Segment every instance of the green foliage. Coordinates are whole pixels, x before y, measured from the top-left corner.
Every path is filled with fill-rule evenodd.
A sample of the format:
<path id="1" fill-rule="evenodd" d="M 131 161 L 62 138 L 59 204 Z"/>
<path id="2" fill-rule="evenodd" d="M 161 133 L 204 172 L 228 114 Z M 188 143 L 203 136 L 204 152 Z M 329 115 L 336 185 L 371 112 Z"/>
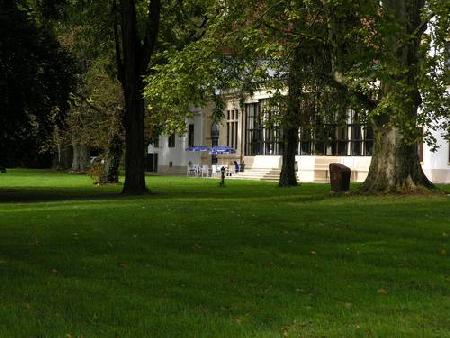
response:
<path id="1" fill-rule="evenodd" d="M 217 95 L 234 95 L 242 98 L 262 89 L 272 92 L 275 97 L 273 102 L 281 115 L 286 109 L 285 95 L 279 95 L 287 90 L 287 75 L 295 58 L 303 88 L 303 99 L 316 102 L 315 106 L 309 105 L 309 115 L 320 112 L 327 114 L 331 102 L 341 102 L 340 106 L 347 105 L 345 96 L 337 95 L 335 88 L 326 83 L 330 75 L 331 61 L 323 44 L 327 29 L 322 20 L 313 20 L 315 15 L 322 15 L 323 6 L 318 2 L 302 2 L 291 3 L 286 1 L 272 2 L 253 0 L 251 1 L 229 1 L 225 5 L 219 2 L 209 4 L 207 13 L 215 12 L 214 16 L 208 18 L 208 27 L 201 39 L 168 56 L 166 65 L 157 68 L 156 75 L 151 75 L 147 80 L 146 97 L 159 120 L 174 119 L 182 121 L 192 106 L 201 106 L 211 101 L 215 103 Z M 224 113 L 218 114 L 221 106 L 216 106 L 215 117 Z M 318 95 L 322 100 L 314 100 Z"/>
<path id="2" fill-rule="evenodd" d="M 425 126 L 425 139 L 429 144 L 433 144 L 432 130 L 439 128 L 448 129 L 449 109 L 448 72 L 449 6 L 447 1 L 427 1 L 421 14 L 422 22 L 404 22 L 389 7 L 390 2 L 368 1 L 295 1 L 246 0 L 209 3 L 206 12 L 216 14 L 208 18 L 207 30 L 201 39 L 179 51 L 167 53 L 167 64 L 157 68 L 158 75 L 151 75 L 147 80 L 146 97 L 159 120 L 174 119 L 181 121 L 189 111 L 190 105 L 203 105 L 214 97 L 215 93 L 233 89 L 238 96 L 248 95 L 261 88 L 280 94 L 287 89 L 286 75 L 294 70 L 291 65 L 296 64 L 303 91 L 299 100 L 316 102 L 307 112 L 305 107 L 300 107 L 300 115 L 321 114 L 327 119 L 351 107 L 359 112 L 364 119 L 389 119 L 389 124 L 401 129 L 407 142 L 415 143 L 421 135 L 417 126 Z M 395 50 L 411 43 L 415 38 L 420 42 L 417 65 L 406 65 Z M 412 91 L 420 90 L 420 104 L 411 99 Z M 412 67 L 418 72 L 412 81 L 408 74 Z M 281 102 L 284 96 L 280 95 L 278 102 L 281 108 L 287 106 Z"/>
<path id="3" fill-rule="evenodd" d="M 351 2 L 345 7 L 335 3 L 330 10 L 346 22 L 353 16 L 352 24 L 332 23 L 333 44 L 336 61 L 334 69 L 339 75 L 339 81 L 347 86 L 352 94 L 357 93 L 359 98 L 365 98 L 370 117 L 383 124 L 399 128 L 403 134 L 405 142 L 413 144 L 418 142 L 422 137 L 421 127 L 425 127 L 425 140 L 430 146 L 436 145 L 432 132 L 436 130 L 447 133 L 450 114 L 450 105 L 448 87 L 449 68 L 445 61 L 450 57 L 449 50 L 445 48 L 449 35 L 449 24 L 450 8 L 448 2 L 436 1 L 425 1 L 421 11 L 417 1 L 407 1 L 365 2 Z M 418 13 L 413 12 L 412 8 L 419 8 Z M 408 9 L 408 17 L 402 17 Z M 406 57 L 412 61 L 405 62 Z M 417 13 L 417 22 L 414 17 Z"/>
<path id="4" fill-rule="evenodd" d="M 99 59 L 92 61 L 89 68 L 82 76 L 77 89 L 73 94 L 71 109 L 66 121 L 68 142 L 72 142 L 75 137 L 81 143 L 88 146 L 106 150 L 110 140 L 116 134 L 123 135 L 122 117 L 123 107 L 123 96 L 120 84 L 107 73 L 107 69 L 110 64 L 108 60 Z"/>
<path id="5" fill-rule="evenodd" d="M 87 172 L 90 178 L 92 179 L 93 183 L 98 185 L 101 184 L 106 183 L 105 176 L 105 164 L 104 160 L 100 157 L 99 157 L 95 159 L 94 163 L 91 164 Z"/>
<path id="6" fill-rule="evenodd" d="M 0 8 L 0 101 L 2 111 L 0 118 L 0 161 L 4 161 L 8 165 L 43 165 L 39 159 L 41 151 L 51 137 L 55 125 L 60 124 L 68 109 L 69 94 L 74 86 L 74 74 L 76 70 L 73 60 L 61 47 L 47 27 L 38 25 L 32 12 L 29 8 L 19 5 L 14 1 L 5 1 Z"/>
<path id="7" fill-rule="evenodd" d="M 112 2 L 108 0 L 91 2 L 79 1 L 63 1 L 58 4 L 54 4 L 57 15 L 50 17 L 49 22 L 53 28 L 60 42 L 75 58 L 79 66 L 79 70 L 77 74 L 77 86 L 72 93 L 70 111 L 63 128 L 57 130 L 56 143 L 60 146 L 75 143 L 98 149 L 102 152 L 106 152 L 110 141 L 115 135 L 123 136 L 122 118 L 123 104 L 123 97 L 120 85 L 117 80 L 113 33 L 113 19 Z M 38 8 L 46 4 L 42 3 Z"/>
<path id="8" fill-rule="evenodd" d="M 450 3 L 443 1 L 430 1 L 423 14 L 424 19 L 429 19 L 428 31 L 426 31 L 422 40 L 421 52 L 423 57 L 421 67 L 420 76 L 418 80 L 423 100 L 422 109 L 419 113 L 418 120 L 418 125 L 423 125 L 428 127 L 426 139 L 431 146 L 437 145 L 431 134 L 432 130 L 442 131 L 447 138 L 450 138 L 450 33 Z"/>

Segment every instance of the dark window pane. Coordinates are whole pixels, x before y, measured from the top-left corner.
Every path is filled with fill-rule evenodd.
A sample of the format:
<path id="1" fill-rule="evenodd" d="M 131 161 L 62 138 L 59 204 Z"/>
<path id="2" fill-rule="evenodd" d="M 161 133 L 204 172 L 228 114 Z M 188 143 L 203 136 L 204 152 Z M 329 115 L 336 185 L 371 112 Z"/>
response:
<path id="1" fill-rule="evenodd" d="M 188 139 L 188 143 L 189 147 L 193 147 L 195 144 L 195 140 L 194 142 L 195 137 L 194 132 L 194 124 L 189 124 Z"/>
<path id="2" fill-rule="evenodd" d="M 173 133 L 169 136 L 168 141 L 168 147 L 175 147 L 175 133 Z"/>

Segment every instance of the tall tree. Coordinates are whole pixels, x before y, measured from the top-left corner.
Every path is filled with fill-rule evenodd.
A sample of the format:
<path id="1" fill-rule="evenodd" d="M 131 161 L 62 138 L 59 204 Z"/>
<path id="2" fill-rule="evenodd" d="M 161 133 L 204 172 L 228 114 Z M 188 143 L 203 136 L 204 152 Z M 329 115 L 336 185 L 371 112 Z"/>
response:
<path id="1" fill-rule="evenodd" d="M 147 73 L 149 63 L 154 51 L 160 25 L 161 7 L 161 0 L 150 0 L 148 7 L 148 14 L 146 19 L 144 32 L 139 32 L 136 8 L 136 2 L 132 0 L 120 0 L 118 8 L 120 19 L 117 23 L 116 30 L 116 47 L 117 67 L 124 94 L 125 106 L 124 114 L 125 130 L 125 181 L 123 192 L 129 194 L 140 194 L 146 192 L 144 157 L 145 148 L 144 137 L 144 126 L 145 104 L 143 95 L 144 85 L 143 78 Z"/>
<path id="2" fill-rule="evenodd" d="M 422 141 L 422 128 L 428 129 L 425 137 L 428 143 L 433 144 L 431 129 L 436 129 L 435 121 L 445 125 L 449 118 L 449 97 L 444 78 L 446 73 L 445 64 L 445 35 L 448 39 L 448 25 L 450 13 L 450 5 L 434 1 L 416 0 L 387 0 L 382 2 L 356 3 L 350 4 L 358 15 L 343 15 L 351 24 L 346 26 L 330 15 L 330 35 L 336 58 L 334 77 L 337 82 L 344 85 L 349 95 L 353 95 L 364 102 L 373 125 L 375 136 L 375 145 L 368 177 L 363 186 L 363 190 L 369 192 L 415 191 L 432 187 L 422 170 L 417 150 L 417 143 Z M 331 6 L 330 13 L 342 13 L 341 9 Z M 351 43 L 347 37 L 349 32 L 353 32 Z"/>
<path id="3" fill-rule="evenodd" d="M 41 151 L 47 149 L 46 144 L 51 137 L 54 127 L 61 122 L 68 108 L 69 95 L 73 88 L 75 68 L 72 58 L 59 45 L 51 31 L 38 23 L 32 11 L 25 6 L 19 6 L 17 1 L 10 0 L 1 2 L 0 11 L 0 101 L 1 108 L 0 121 L 0 161 L 6 161 L 5 165 L 41 166 L 48 163 L 42 163 Z"/>
<path id="4" fill-rule="evenodd" d="M 43 0 L 37 1 L 30 0 L 43 22 L 54 30 L 57 37 L 63 47 L 72 54 L 78 63 L 77 86 L 72 96 L 71 108 L 65 122 L 64 128 L 56 128 L 55 133 L 55 145 L 58 151 L 58 159 L 65 159 L 60 154 L 68 153 L 72 155 L 72 171 L 84 171 L 88 169 L 90 152 L 93 148 L 96 155 L 103 159 L 105 163 L 105 172 L 100 181 L 114 183 L 118 181 L 119 164 L 122 156 L 123 134 L 122 118 L 123 100 L 120 84 L 117 79 L 117 73 L 115 57 L 114 24 L 114 17 L 111 10 L 112 4 L 111 0 L 100 0 L 93 2 L 60 0 L 56 1 Z M 64 168 L 58 160 L 58 166 Z"/>
<path id="5" fill-rule="evenodd" d="M 422 101 L 418 85 L 418 81 L 420 62 L 420 47 L 421 39 L 426 27 L 420 16 L 425 5 L 425 0 L 388 0 L 383 2 L 383 7 L 388 18 L 396 20 L 397 26 L 393 34 L 385 39 L 387 45 L 385 51 L 392 59 L 390 66 L 397 71 L 389 78 L 385 78 L 381 83 L 381 98 L 395 97 L 395 106 L 391 105 L 386 107 L 378 116 L 374 117 L 375 146 L 368 177 L 364 184 L 363 189 L 369 191 L 393 191 L 414 190 L 420 187 L 431 187 L 431 183 L 424 174 L 419 159 L 416 142 L 409 140 L 399 127 L 390 122 L 399 112 L 408 121 L 417 127 L 417 113 Z M 400 110 L 397 114 L 394 110 Z"/>

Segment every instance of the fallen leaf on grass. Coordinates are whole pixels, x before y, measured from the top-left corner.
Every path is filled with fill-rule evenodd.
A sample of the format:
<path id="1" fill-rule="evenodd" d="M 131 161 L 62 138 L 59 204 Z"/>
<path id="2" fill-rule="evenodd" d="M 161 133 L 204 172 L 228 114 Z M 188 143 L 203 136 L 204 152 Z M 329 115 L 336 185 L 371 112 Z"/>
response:
<path id="1" fill-rule="evenodd" d="M 202 246 L 199 244 L 197 243 L 193 245 L 192 248 L 193 251 L 198 251 L 202 249 Z"/>
<path id="2" fill-rule="evenodd" d="M 377 290 L 378 294 L 384 295 L 388 293 L 388 291 L 386 289 L 382 288 L 381 288 Z"/>

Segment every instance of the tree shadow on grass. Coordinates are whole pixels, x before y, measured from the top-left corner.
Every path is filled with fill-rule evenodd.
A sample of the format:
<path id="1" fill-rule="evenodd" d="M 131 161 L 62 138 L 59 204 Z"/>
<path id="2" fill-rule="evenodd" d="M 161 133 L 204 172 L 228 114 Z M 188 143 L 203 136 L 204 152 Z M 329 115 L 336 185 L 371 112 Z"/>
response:
<path id="1" fill-rule="evenodd" d="M 0 203 L 38 202 L 64 201 L 71 200 L 106 200 L 123 198 L 126 197 L 119 192 L 121 191 L 114 191 L 110 190 L 106 191 L 97 191 L 93 190 L 55 187 L 56 188 L 39 188 L 0 188 Z"/>
<path id="2" fill-rule="evenodd" d="M 250 181 L 242 181 L 234 180 L 228 181 L 224 188 L 220 187 L 217 180 L 191 180 L 184 177 L 153 177 L 148 180 L 149 193 L 135 196 L 121 194 L 123 184 L 116 184 L 96 186 L 88 183 L 89 181 L 81 176 L 77 176 L 49 171 L 17 170 L 12 170 L 7 180 L 0 182 L 0 203 L 52 202 L 74 200 L 158 200 L 162 199 L 195 200 L 204 201 L 211 200 L 213 204 L 222 201 L 230 202 L 234 200 L 238 203 L 245 203 L 245 200 L 261 200 L 302 202 L 315 201 L 329 198 L 328 189 L 325 185 L 305 184 L 295 188 L 281 189 L 274 183 Z"/>
<path id="3" fill-rule="evenodd" d="M 255 200 L 268 200 L 282 202 L 311 202 L 334 198 L 321 189 L 315 191 L 303 190 L 291 191 L 288 193 L 278 188 L 266 189 L 262 186 L 255 190 L 245 186 L 240 189 L 235 189 L 231 190 L 223 189 L 181 188 L 175 188 L 164 189 L 164 187 L 157 187 L 142 195 L 134 195 L 122 194 L 119 186 L 112 186 L 105 189 L 101 187 L 96 190 L 96 188 L 40 187 L 6 187 L 0 188 L 0 204 L 15 203 L 26 203 L 47 202 L 68 201 L 109 200 L 153 200 L 157 199 L 184 200 L 195 200 L 202 201 L 211 200 L 213 204 L 221 201 L 230 202 L 234 200 L 238 203 Z"/>

